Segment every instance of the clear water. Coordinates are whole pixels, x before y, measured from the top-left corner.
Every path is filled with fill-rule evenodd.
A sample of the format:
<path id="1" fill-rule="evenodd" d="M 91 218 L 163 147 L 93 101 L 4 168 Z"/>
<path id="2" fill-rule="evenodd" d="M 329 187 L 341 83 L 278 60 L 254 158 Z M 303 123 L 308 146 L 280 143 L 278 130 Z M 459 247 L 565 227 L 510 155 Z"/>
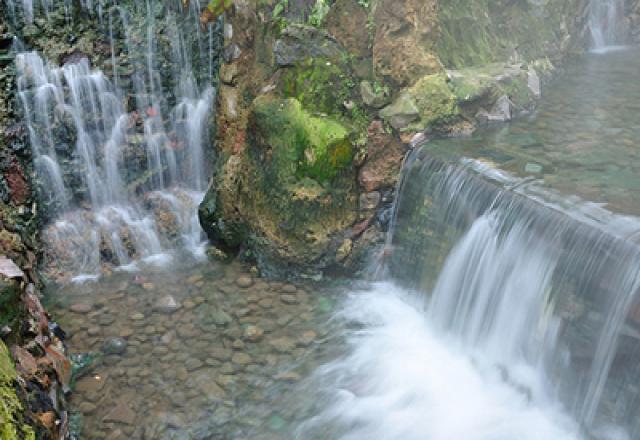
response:
<path id="1" fill-rule="evenodd" d="M 135 274 L 117 273 L 96 283 L 66 286 L 50 290 L 48 308 L 68 334 L 71 355 L 91 353 L 93 362 L 78 376 L 70 402 L 74 426 L 80 427 L 79 439 L 266 439 L 289 438 L 288 432 L 309 414 L 300 409 L 313 404 L 316 395 L 310 390 L 297 394 L 296 384 L 325 359 L 331 358 L 336 325 L 329 323 L 338 292 L 311 286 L 297 286 L 257 278 L 239 264 L 224 265 L 210 264 L 176 266 L 170 271 L 150 267 L 142 268 Z M 126 348 L 121 353 L 111 353 L 104 346 L 117 337 Z M 252 279 L 253 285 L 239 288 L 237 280 L 241 277 Z M 300 397 L 296 405 L 284 405 L 286 396 Z M 167 304 L 178 307 L 173 313 L 166 310 Z"/>
<path id="2" fill-rule="evenodd" d="M 587 201 L 596 203 L 610 211 L 623 214 L 640 215 L 640 150 L 637 143 L 640 138 L 640 121 L 637 116 L 640 109 L 640 83 L 634 79 L 640 66 L 640 50 L 633 48 L 579 58 L 564 66 L 560 77 L 543 90 L 543 98 L 536 111 L 509 124 L 479 131 L 471 137 L 432 142 L 431 148 L 459 153 L 510 172 L 517 176 L 532 179 L 545 188 L 552 188 L 566 196 L 576 195 Z"/>

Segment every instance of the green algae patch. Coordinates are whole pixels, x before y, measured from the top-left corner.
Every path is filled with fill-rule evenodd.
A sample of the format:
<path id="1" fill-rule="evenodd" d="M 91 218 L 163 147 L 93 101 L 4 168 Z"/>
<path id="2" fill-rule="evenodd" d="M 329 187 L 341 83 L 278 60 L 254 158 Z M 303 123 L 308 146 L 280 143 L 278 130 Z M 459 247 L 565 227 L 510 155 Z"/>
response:
<path id="1" fill-rule="evenodd" d="M 0 341 L 0 437 L 4 440 L 16 440 L 21 439 L 35 440 L 35 435 L 31 427 L 21 422 L 23 407 L 16 393 L 15 386 L 17 378 L 17 374 L 8 350 L 4 342 Z"/>
<path id="2" fill-rule="evenodd" d="M 305 178 L 310 178 L 322 183 L 328 183 L 343 170 L 351 165 L 353 152 L 348 130 L 340 123 L 327 117 L 316 117 L 304 110 L 301 103 L 297 99 L 291 98 L 283 100 L 264 97 L 256 100 L 252 112 L 251 121 L 256 144 L 267 160 L 267 175 L 270 179 L 281 183 L 295 181 Z"/>

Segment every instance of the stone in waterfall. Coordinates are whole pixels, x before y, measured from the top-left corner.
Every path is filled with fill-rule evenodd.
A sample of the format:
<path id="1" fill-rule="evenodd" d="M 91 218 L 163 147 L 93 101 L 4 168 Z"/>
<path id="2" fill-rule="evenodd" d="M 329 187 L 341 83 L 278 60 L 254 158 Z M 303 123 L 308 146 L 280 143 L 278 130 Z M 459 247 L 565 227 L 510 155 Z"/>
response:
<path id="1" fill-rule="evenodd" d="M 511 100 L 508 96 L 504 95 L 497 100 L 492 109 L 489 115 L 489 120 L 492 121 L 503 122 L 508 121 L 512 119 L 513 110 L 513 104 Z"/>

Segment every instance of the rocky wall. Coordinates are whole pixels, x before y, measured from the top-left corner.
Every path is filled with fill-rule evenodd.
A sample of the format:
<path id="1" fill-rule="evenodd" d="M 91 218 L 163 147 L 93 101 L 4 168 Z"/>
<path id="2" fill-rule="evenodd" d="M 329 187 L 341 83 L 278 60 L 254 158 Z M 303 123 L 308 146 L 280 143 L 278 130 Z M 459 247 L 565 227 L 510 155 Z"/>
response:
<path id="1" fill-rule="evenodd" d="M 330 269 L 352 272 L 363 263 L 367 247 L 380 242 L 388 222 L 393 194 L 403 157 L 412 144 L 429 137 L 467 133 L 479 125 L 504 122 L 531 110 L 541 93 L 541 85 L 561 60 L 584 49 L 587 43 L 588 0 L 536 2 L 525 0 L 493 2 L 482 0 L 429 1 L 419 0 L 339 0 L 331 2 L 279 1 L 211 1 L 209 19 L 225 14 L 225 63 L 222 68 L 217 120 L 219 163 L 201 211 L 201 222 L 213 241 L 223 248 L 256 260 L 263 271 L 284 276 L 296 272 L 315 277 Z M 314 136 L 330 127 L 336 136 Z"/>

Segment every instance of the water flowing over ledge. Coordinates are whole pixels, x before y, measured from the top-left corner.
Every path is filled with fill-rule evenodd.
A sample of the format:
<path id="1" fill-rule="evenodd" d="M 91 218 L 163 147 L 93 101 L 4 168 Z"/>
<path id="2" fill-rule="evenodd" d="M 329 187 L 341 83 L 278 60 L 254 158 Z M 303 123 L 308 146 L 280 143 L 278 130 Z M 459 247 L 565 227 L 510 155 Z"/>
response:
<path id="1" fill-rule="evenodd" d="M 321 438 L 326 425 L 332 427 L 333 438 L 435 439 L 456 438 L 486 439 L 543 438 L 635 439 L 639 436 L 637 379 L 640 342 L 640 227 L 636 199 L 635 149 L 638 127 L 632 115 L 638 90 L 628 76 L 635 70 L 636 50 L 587 57 L 567 66 L 567 75 L 551 85 L 537 111 L 507 126 L 489 127 L 468 138 L 432 141 L 414 150 L 406 160 L 385 249 L 379 253 L 373 273 L 381 282 L 354 291 L 338 319 L 347 326 L 348 353 L 318 370 L 308 386 L 323 390 L 323 408 L 298 429 L 298 438 Z"/>

